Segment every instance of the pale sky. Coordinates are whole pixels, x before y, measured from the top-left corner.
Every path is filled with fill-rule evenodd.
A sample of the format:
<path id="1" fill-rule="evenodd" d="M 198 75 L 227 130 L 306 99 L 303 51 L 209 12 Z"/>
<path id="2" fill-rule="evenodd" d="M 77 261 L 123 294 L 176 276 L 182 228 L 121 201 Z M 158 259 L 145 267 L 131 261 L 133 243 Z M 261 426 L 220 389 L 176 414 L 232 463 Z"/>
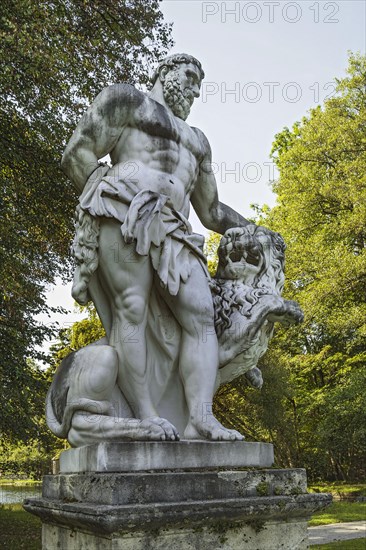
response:
<path id="1" fill-rule="evenodd" d="M 251 215 L 250 203 L 273 205 L 275 199 L 268 184 L 274 168 L 267 165 L 272 142 L 276 133 L 300 119 L 314 106 L 334 91 L 334 78 L 344 75 L 348 50 L 365 52 L 365 1 L 322 2 L 306 1 L 295 2 L 239 1 L 224 2 L 188 0 L 164 0 L 161 5 L 166 21 L 173 21 L 174 52 L 189 52 L 200 60 L 206 73 L 200 98 L 195 102 L 188 122 L 202 129 L 211 143 L 220 199 L 245 215 Z"/>
<path id="2" fill-rule="evenodd" d="M 173 22 L 174 47 L 170 53 L 182 52 L 192 54 L 200 60 L 206 74 L 201 91 L 201 97 L 196 100 L 187 122 L 203 131 L 211 144 L 220 200 L 246 216 L 251 215 L 250 203 L 274 205 L 275 199 L 268 182 L 273 178 L 273 167 L 269 162 L 269 154 L 275 134 L 305 116 L 310 108 L 322 103 L 334 90 L 334 78 L 344 76 L 347 65 L 347 51 L 366 53 L 366 4 L 365 0 L 321 1 L 236 1 L 162 0 L 161 9 L 167 22 Z M 73 313 L 73 301 L 70 294 L 70 285 L 65 288 L 60 285 L 48 294 L 51 305 L 62 305 L 70 310 L 70 315 L 57 318 L 61 325 L 70 324 L 81 316 Z M 207 233 L 193 213 L 191 219 L 194 231 Z"/>

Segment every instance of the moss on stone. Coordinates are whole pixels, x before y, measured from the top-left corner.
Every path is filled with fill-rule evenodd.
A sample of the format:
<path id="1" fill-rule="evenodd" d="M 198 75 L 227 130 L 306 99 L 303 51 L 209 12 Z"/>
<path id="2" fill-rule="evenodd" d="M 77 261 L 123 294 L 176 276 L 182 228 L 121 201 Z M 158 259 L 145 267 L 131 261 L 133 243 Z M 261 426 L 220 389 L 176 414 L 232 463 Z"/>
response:
<path id="1" fill-rule="evenodd" d="M 269 494 L 269 483 L 267 482 L 260 482 L 256 487 L 256 489 L 258 496 L 268 496 Z"/>

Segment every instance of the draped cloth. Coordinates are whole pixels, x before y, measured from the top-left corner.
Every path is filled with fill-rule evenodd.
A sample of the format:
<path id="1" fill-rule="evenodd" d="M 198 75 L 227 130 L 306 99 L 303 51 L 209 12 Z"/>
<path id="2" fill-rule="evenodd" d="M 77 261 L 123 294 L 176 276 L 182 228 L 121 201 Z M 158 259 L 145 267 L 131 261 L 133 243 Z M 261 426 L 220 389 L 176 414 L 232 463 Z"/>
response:
<path id="1" fill-rule="evenodd" d="M 191 225 L 184 215 L 174 209 L 171 204 L 168 196 L 148 190 L 139 190 L 133 182 L 117 181 L 111 177 L 105 176 L 100 183 L 94 182 L 88 182 L 80 198 L 79 206 L 83 212 L 87 212 L 94 218 L 104 217 L 116 219 L 121 223 L 121 233 L 126 242 L 135 241 L 136 253 L 142 256 L 149 256 L 162 285 L 174 296 L 178 293 L 181 282 L 185 283 L 191 274 L 192 268 L 198 261 L 208 278 L 206 259 L 203 253 L 204 236 L 192 233 Z M 125 209 L 120 205 L 128 206 L 127 214 Z"/>

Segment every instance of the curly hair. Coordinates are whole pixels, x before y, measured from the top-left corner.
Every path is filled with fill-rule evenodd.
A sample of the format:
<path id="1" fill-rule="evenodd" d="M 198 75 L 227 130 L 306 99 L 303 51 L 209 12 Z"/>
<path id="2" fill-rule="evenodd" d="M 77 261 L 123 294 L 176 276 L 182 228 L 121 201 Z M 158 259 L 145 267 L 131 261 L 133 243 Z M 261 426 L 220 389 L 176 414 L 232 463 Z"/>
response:
<path id="1" fill-rule="evenodd" d="M 169 56 L 160 61 L 151 78 L 151 85 L 153 86 L 158 78 L 161 70 L 163 67 L 167 67 L 169 70 L 173 70 L 181 64 L 192 64 L 196 65 L 200 72 L 201 80 L 204 78 L 205 74 L 203 70 L 200 62 L 194 57 L 188 54 L 173 54 Z"/>
<path id="2" fill-rule="evenodd" d="M 224 331 L 232 326 L 231 315 L 236 308 L 244 317 L 250 318 L 253 307 L 258 303 L 261 296 L 265 295 L 269 293 L 269 289 L 263 288 L 255 288 L 242 284 L 240 288 L 233 286 L 226 286 L 227 280 L 221 279 L 212 279 L 209 284 L 213 300 L 215 316 L 214 321 L 215 330 L 218 337 L 222 335 Z"/>

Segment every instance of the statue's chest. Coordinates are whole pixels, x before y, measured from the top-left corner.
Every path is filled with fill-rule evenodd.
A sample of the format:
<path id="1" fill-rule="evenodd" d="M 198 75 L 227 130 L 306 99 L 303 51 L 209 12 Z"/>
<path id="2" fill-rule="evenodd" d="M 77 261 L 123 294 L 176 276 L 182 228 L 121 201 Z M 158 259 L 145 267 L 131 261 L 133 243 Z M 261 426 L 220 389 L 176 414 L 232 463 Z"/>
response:
<path id="1" fill-rule="evenodd" d="M 189 151 L 198 159 L 202 156 L 202 147 L 196 134 L 188 124 L 170 114 L 168 110 L 157 102 L 151 102 L 140 107 L 135 114 L 134 126 L 139 130 L 152 137 L 163 140 L 167 140 L 177 145 L 179 149 L 183 148 Z"/>
<path id="2" fill-rule="evenodd" d="M 180 141 L 180 135 L 178 125 L 176 124 L 174 119 L 163 106 L 156 102 L 149 101 L 143 104 L 136 112 L 134 118 L 134 125 L 138 130 L 142 131 L 152 137 L 166 139 L 179 143 Z"/>

